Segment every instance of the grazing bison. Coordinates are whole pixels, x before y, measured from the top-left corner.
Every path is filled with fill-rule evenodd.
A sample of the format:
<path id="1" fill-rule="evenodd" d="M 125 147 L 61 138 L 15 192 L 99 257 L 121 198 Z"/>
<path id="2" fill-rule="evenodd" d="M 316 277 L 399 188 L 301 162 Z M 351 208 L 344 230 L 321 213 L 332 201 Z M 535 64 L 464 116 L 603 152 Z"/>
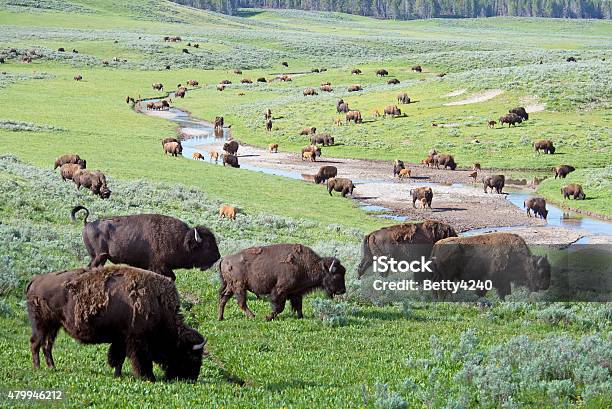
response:
<path id="1" fill-rule="evenodd" d="M 554 168 L 552 169 L 555 173 L 555 180 L 558 176 L 560 178 L 564 178 L 570 173 L 574 171 L 576 169 L 572 166 L 568 165 L 561 165 Z"/>
<path id="2" fill-rule="evenodd" d="M 224 217 L 225 217 L 231 220 L 235 220 L 236 216 L 237 210 L 235 207 L 228 205 L 221 205 L 219 211 L 219 217 L 223 218 Z"/>
<path id="3" fill-rule="evenodd" d="M 492 233 L 481 235 L 449 238 L 438 241 L 433 247 L 431 256 L 434 260 L 433 277 L 435 281 L 463 281 L 476 280 L 482 282 L 490 280 L 502 299 L 511 292 L 511 282 L 522 285 L 527 285 L 530 290 L 535 291 L 547 289 L 550 283 L 551 268 L 546 257 L 534 256 L 520 236 L 509 233 Z M 478 289 L 475 294 L 482 296 L 486 295 L 486 290 Z"/>
<path id="4" fill-rule="evenodd" d="M 287 75 L 283 75 L 279 77 L 280 81 L 287 82 L 291 82 L 292 80 L 293 79 L 289 76 Z"/>
<path id="5" fill-rule="evenodd" d="M 62 165 L 60 168 L 60 174 L 62 178 L 63 182 L 64 181 L 73 179 L 73 175 L 80 169 L 84 169 L 82 165 L 80 164 L 67 163 L 67 164 Z"/>
<path id="6" fill-rule="evenodd" d="M 446 74 L 446 73 L 441 73 L 437 74 L 438 75 L 436 76 L 441 78 L 447 75 Z"/>
<path id="7" fill-rule="evenodd" d="M 314 73 L 318 73 L 321 71 L 317 68 L 314 68 L 310 70 L 312 71 L 310 72 Z"/>
<path id="8" fill-rule="evenodd" d="M 42 345 L 47 367 L 55 368 L 52 350 L 59 329 L 63 328 L 71 337 L 84 344 L 110 343 L 108 354 L 108 363 L 114 370 L 114 376 L 120 376 L 125 358 L 129 358 L 136 376 L 155 382 L 153 362 L 158 363 L 164 371 L 167 379 L 183 379 L 196 380 L 199 375 L 206 340 L 200 333 L 186 325 L 180 312 L 180 304 L 178 291 L 171 281 L 152 272 L 124 265 L 115 265 L 88 270 L 83 268 L 50 273 L 36 276 L 28 283 L 26 291 L 27 309 L 32 331 L 30 345 L 33 367 L 40 368 L 39 352 Z"/>
<path id="9" fill-rule="evenodd" d="M 108 188 L 105 175 L 102 172 L 96 171 L 91 172 L 85 169 L 79 169 L 73 173 L 72 179 L 79 191 L 82 185 L 83 186 L 91 191 L 94 195 L 98 195 L 103 199 L 108 199 L 112 192 Z"/>
<path id="10" fill-rule="evenodd" d="M 265 126 L 267 131 L 272 131 L 272 129 L 273 123 L 271 119 L 267 119 L 265 122 Z"/>
<path id="11" fill-rule="evenodd" d="M 74 80 L 77 81 L 77 82 L 82 80 L 83 79 L 82 75 L 76 75 L 75 77 L 74 75 Z"/>
<path id="12" fill-rule="evenodd" d="M 208 153 L 209 155 L 211 163 L 214 158 L 215 163 L 218 163 L 219 153 L 213 150 L 212 150 Z"/>
<path id="13" fill-rule="evenodd" d="M 311 135 L 310 141 L 311 140 L 312 145 L 320 144 L 324 146 L 329 146 L 334 144 L 334 137 L 333 137 L 328 133 L 323 133 L 321 134 L 315 135 Z"/>
<path id="14" fill-rule="evenodd" d="M 190 227 L 179 219 L 159 214 L 141 214 L 125 216 L 116 216 L 88 223 L 89 210 L 82 206 L 77 206 L 71 210 L 71 220 L 75 222 L 75 214 L 81 210 L 85 211 L 83 235 L 84 242 L 91 259 L 88 267 L 100 267 L 108 260 L 115 264 L 123 263 L 155 272 L 175 280 L 174 269 L 186 269 L 197 268 L 205 270 L 211 267 L 220 257 L 215 237 L 209 229 L 203 226 Z"/>
<path id="15" fill-rule="evenodd" d="M 360 111 L 350 111 L 346 113 L 346 122 L 347 124 L 351 122 L 352 121 L 356 123 L 362 123 L 362 117 Z"/>
<path id="16" fill-rule="evenodd" d="M 489 188 L 492 194 L 494 188 L 497 194 L 502 194 L 503 188 L 505 184 L 505 175 L 496 175 L 494 176 L 490 176 L 483 178 L 484 193 L 488 193 L 487 189 Z"/>
<path id="17" fill-rule="evenodd" d="M 278 146 L 280 146 L 276 143 L 272 144 L 269 144 L 269 152 L 272 153 L 278 153 Z"/>
<path id="18" fill-rule="evenodd" d="M 242 75 L 242 70 L 238 69 L 234 69 L 233 72 L 234 74 L 238 75 Z"/>
<path id="19" fill-rule="evenodd" d="M 58 52 L 65 52 L 65 48 L 64 47 L 60 47 L 59 49 L 58 47 Z"/>
<path id="20" fill-rule="evenodd" d="M 182 51 L 183 53 L 188 54 L 191 52 L 186 48 L 183 48 Z"/>
<path id="21" fill-rule="evenodd" d="M 518 124 L 522 123 L 523 119 L 519 116 L 518 115 L 513 113 L 509 113 L 499 118 L 499 122 L 502 127 L 504 123 L 506 123 L 510 126 L 516 126 L 517 122 Z"/>
<path id="22" fill-rule="evenodd" d="M 307 127 L 309 128 L 304 128 L 300 133 L 300 135 L 306 135 L 315 134 L 316 132 L 316 127 Z"/>
<path id="23" fill-rule="evenodd" d="M 65 164 L 71 163 L 72 164 L 78 164 L 82 166 L 82 168 L 86 168 L 86 162 L 83 158 L 82 160 L 79 155 L 75 154 L 66 154 L 59 156 L 55 161 L 54 166 L 54 170 L 61 166 Z"/>
<path id="24" fill-rule="evenodd" d="M 539 154 L 540 154 L 540 150 L 544 151 L 545 154 L 554 154 L 556 150 L 551 140 L 539 140 L 541 141 L 534 142 L 533 145 L 535 151 Z"/>
<path id="25" fill-rule="evenodd" d="M 390 79 L 387 83 L 387 84 L 392 85 L 396 85 L 400 83 L 400 81 L 396 78 L 392 78 L 394 79 Z"/>
<path id="26" fill-rule="evenodd" d="M 240 168 L 240 166 L 238 162 L 238 158 L 236 155 L 230 154 L 223 154 L 223 166 L 226 166 L 226 164 L 234 168 Z"/>
<path id="27" fill-rule="evenodd" d="M 223 150 L 232 155 L 235 155 L 238 149 L 239 149 L 239 145 L 237 141 L 233 140 L 226 142 L 223 146 Z"/>
<path id="28" fill-rule="evenodd" d="M 416 202 L 417 200 L 421 201 L 423 209 L 427 206 L 431 209 L 431 205 L 433 197 L 433 192 L 431 187 L 418 187 L 410 190 L 410 194 L 412 198 L 413 204 L 413 208 L 416 208 Z"/>
<path id="29" fill-rule="evenodd" d="M 527 210 L 527 215 L 531 218 L 531 210 L 533 210 L 535 217 L 539 217 L 546 220 L 548 212 L 546 208 L 546 203 L 545 199 L 538 197 L 529 197 L 524 202 L 524 206 Z"/>
<path id="30" fill-rule="evenodd" d="M 389 74 L 387 70 L 385 69 L 380 69 L 376 71 L 376 75 L 381 77 L 386 76 Z"/>
<path id="31" fill-rule="evenodd" d="M 577 59 L 575 57 L 571 56 L 567 58 L 566 57 L 566 62 L 577 62 Z"/>
<path id="32" fill-rule="evenodd" d="M 343 102 L 341 102 L 337 103 L 336 108 L 338 113 L 347 113 L 349 112 L 349 108 L 348 103 L 344 102 L 345 101 L 339 100 Z"/>
<path id="33" fill-rule="evenodd" d="M 394 259 L 398 262 L 402 261 L 411 262 L 422 257 L 429 258 L 433 246 L 437 241 L 450 237 L 457 237 L 457 233 L 450 225 L 432 220 L 426 220 L 420 223 L 406 223 L 383 228 L 370 233 L 364 237 L 362 245 L 362 258 L 357 270 L 359 279 L 368 272 L 373 272 L 373 265 L 374 257 L 380 257 L 384 256 Z M 428 277 L 423 275 L 415 276 L 415 280 L 420 281 Z M 379 272 L 381 276 L 386 276 L 386 272 Z"/>
<path id="34" fill-rule="evenodd" d="M 384 116 L 389 115 L 393 117 L 402 115 L 401 114 L 401 110 L 396 106 L 398 105 L 389 105 L 384 108 Z"/>
<path id="35" fill-rule="evenodd" d="M 199 82 L 195 80 L 188 80 L 187 83 L 189 86 L 198 86 L 199 84 Z"/>
<path id="36" fill-rule="evenodd" d="M 328 84 L 324 85 L 322 85 L 320 86 L 320 90 L 324 92 L 332 92 L 333 90 L 333 88 Z"/>
<path id="37" fill-rule="evenodd" d="M 353 191 L 355 187 L 353 183 L 350 179 L 342 178 L 334 178 L 336 177 L 327 179 L 327 189 L 330 196 L 332 196 L 332 191 L 341 192 L 341 196 L 345 198 L 347 194 L 353 195 Z"/>
<path id="38" fill-rule="evenodd" d="M 283 65 L 281 66 L 288 67 L 288 63 L 284 61 L 280 64 Z"/>
<path id="39" fill-rule="evenodd" d="M 510 108 L 509 113 L 513 113 L 519 116 L 520 117 L 524 120 L 528 120 L 529 118 L 529 116 L 524 107 L 517 107 L 512 109 L 511 110 Z"/>
<path id="40" fill-rule="evenodd" d="M 334 166 L 321 166 L 316 175 L 315 173 L 314 180 L 316 184 L 325 183 L 328 179 L 335 178 L 337 174 L 337 168 Z"/>
<path id="41" fill-rule="evenodd" d="M 422 67 L 419 65 L 415 65 L 417 66 L 414 66 L 410 69 L 414 72 L 420 72 L 418 73 L 422 72 Z"/>
<path id="42" fill-rule="evenodd" d="M 176 157 L 177 157 L 182 154 L 182 145 L 178 142 L 169 142 L 164 145 L 163 149 L 164 151 L 164 155 L 171 154 L 171 156 Z"/>
<path id="43" fill-rule="evenodd" d="M 192 158 L 196 160 L 204 160 L 204 156 L 199 152 L 195 152 L 192 154 Z"/>
<path id="44" fill-rule="evenodd" d="M 586 196 L 581 185 L 577 184 L 570 184 L 561 188 L 561 192 L 563 195 L 564 199 L 569 199 L 570 195 L 571 196 L 576 200 L 580 199 L 581 200 L 585 200 Z"/>
<path id="45" fill-rule="evenodd" d="M 306 96 L 314 96 L 319 94 L 314 90 L 316 89 L 310 88 L 306 88 L 305 90 L 304 88 L 303 95 Z"/>
<path id="46" fill-rule="evenodd" d="M 272 119 L 272 112 L 270 108 L 267 108 L 264 112 L 264 119 Z"/>
<path id="47" fill-rule="evenodd" d="M 487 126 L 490 128 L 494 128 L 496 126 L 497 122 L 494 120 L 490 120 L 487 122 Z"/>
<path id="48" fill-rule="evenodd" d="M 262 83 L 266 83 L 267 81 L 265 77 L 259 77 L 258 79 L 257 77 L 257 82 Z"/>
<path id="49" fill-rule="evenodd" d="M 229 80 L 225 79 L 225 80 L 220 81 L 220 84 L 227 85 L 231 84 L 233 83 Z"/>
<path id="50" fill-rule="evenodd" d="M 241 84 L 252 84 L 252 80 L 247 78 L 241 79 Z"/>
<path id="51" fill-rule="evenodd" d="M 455 163 L 454 158 L 452 155 L 444 154 L 436 154 L 434 155 L 433 156 L 434 164 L 438 170 L 439 166 L 443 166 L 444 169 L 449 168 L 452 170 L 455 170 L 457 166 L 456 161 Z"/>
<path id="52" fill-rule="evenodd" d="M 394 161 L 393 176 L 394 177 L 395 177 L 399 174 L 401 170 L 405 169 L 404 161 L 397 159 Z"/>
<path id="53" fill-rule="evenodd" d="M 351 74 L 358 75 L 362 74 L 362 71 L 359 69 L 352 69 Z"/>
<path id="54" fill-rule="evenodd" d="M 159 83 L 156 83 L 152 84 L 152 89 L 155 90 L 162 91 L 163 89 L 163 84 Z"/>
<path id="55" fill-rule="evenodd" d="M 186 94 L 187 90 L 186 88 L 181 86 L 176 90 L 174 94 L 176 98 L 177 97 L 184 98 Z"/>
<path id="56" fill-rule="evenodd" d="M 292 308 L 297 314 L 297 318 L 302 318 L 302 300 L 304 295 L 317 289 L 324 289 L 329 296 L 344 294 L 346 290 L 344 277 L 346 270 L 338 259 L 334 257 L 320 257 L 310 248 L 300 244 L 276 244 L 268 246 L 248 248 L 232 255 L 224 257 L 220 265 L 221 287 L 219 292 L 218 315 L 219 320 L 224 320 L 224 308 L 229 299 L 235 295 L 240 308 L 248 317 L 254 317 L 253 312 L 247 307 L 247 290 L 259 296 L 269 295 L 272 306 L 272 313 L 265 318 L 270 321 L 283 311 L 286 301 L 289 300 Z"/>
<path id="57" fill-rule="evenodd" d="M 352 92 L 359 91 L 363 90 L 362 86 L 358 84 L 353 84 L 348 87 L 348 92 Z"/>
<path id="58" fill-rule="evenodd" d="M 405 104 L 410 104 L 410 100 L 411 101 L 407 93 L 403 92 L 399 94 L 398 93 L 397 99 L 398 103 Z"/>

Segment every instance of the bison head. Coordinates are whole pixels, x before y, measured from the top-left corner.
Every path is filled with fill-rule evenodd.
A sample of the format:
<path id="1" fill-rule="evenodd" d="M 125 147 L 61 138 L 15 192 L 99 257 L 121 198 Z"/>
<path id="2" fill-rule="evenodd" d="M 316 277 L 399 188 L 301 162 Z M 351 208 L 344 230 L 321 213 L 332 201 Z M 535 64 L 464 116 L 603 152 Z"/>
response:
<path id="1" fill-rule="evenodd" d="M 207 341 L 202 335 L 195 330 L 186 326 L 179 329 L 177 343 L 175 348 L 169 348 L 166 358 L 162 364 L 167 379 L 176 379 L 197 380 L 199 375 L 202 362 L 202 358 L 205 353 L 203 348 Z"/>
<path id="2" fill-rule="evenodd" d="M 189 261 L 187 264 L 190 264 L 195 267 L 205 270 L 211 267 L 215 262 L 219 260 L 220 255 L 214 234 L 210 230 L 203 226 L 198 226 L 188 230 L 185 236 L 184 243 L 186 250 L 186 255 Z"/>
<path id="3" fill-rule="evenodd" d="M 549 150 L 550 154 L 554 154 L 556 149 L 554 146 L 550 146 Z"/>
<path id="4" fill-rule="evenodd" d="M 78 159 L 77 163 L 82 169 L 86 169 L 86 160 L 82 159 Z"/>
<path id="5" fill-rule="evenodd" d="M 101 188 L 99 194 L 102 199 L 108 199 L 110 196 L 112 192 L 108 187 L 104 186 L 102 187 Z"/>
<path id="6" fill-rule="evenodd" d="M 533 260 L 535 267 L 534 271 L 533 276 L 529 277 L 529 288 L 534 291 L 545 290 L 549 288 L 551 276 L 551 267 L 549 262 L 546 256 L 533 256 Z"/>
<path id="7" fill-rule="evenodd" d="M 323 271 L 323 277 L 322 286 L 329 296 L 340 295 L 346 293 L 345 278 L 346 269 L 336 257 L 326 257 L 321 260 L 321 267 Z"/>

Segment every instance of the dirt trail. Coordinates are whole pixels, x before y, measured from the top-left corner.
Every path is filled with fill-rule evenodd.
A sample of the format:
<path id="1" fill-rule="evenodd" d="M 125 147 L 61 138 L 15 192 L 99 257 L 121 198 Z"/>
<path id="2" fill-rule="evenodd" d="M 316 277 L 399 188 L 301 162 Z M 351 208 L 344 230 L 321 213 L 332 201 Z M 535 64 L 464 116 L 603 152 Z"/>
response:
<path id="1" fill-rule="evenodd" d="M 464 105 L 482 102 L 489 100 L 503 93 L 505 91 L 498 89 L 493 89 L 495 90 L 490 90 L 475 94 L 469 97 L 462 100 L 450 102 L 443 105 L 447 106 L 453 106 Z M 459 93 L 455 95 L 460 95 Z"/>

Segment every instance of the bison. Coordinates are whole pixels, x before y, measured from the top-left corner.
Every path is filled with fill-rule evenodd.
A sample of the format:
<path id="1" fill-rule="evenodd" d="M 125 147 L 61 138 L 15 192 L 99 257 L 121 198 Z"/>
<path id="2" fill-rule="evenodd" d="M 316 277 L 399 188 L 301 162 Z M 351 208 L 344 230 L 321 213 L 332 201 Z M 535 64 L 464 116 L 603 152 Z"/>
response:
<path id="1" fill-rule="evenodd" d="M 187 90 L 186 88 L 181 86 L 176 90 L 174 94 L 176 98 L 177 97 L 184 98 L 186 94 Z"/>
<path id="2" fill-rule="evenodd" d="M 354 85 L 350 85 L 347 90 L 349 91 L 347 92 L 352 92 L 359 91 L 363 90 L 362 86 L 358 84 L 352 84 Z"/>
<path id="3" fill-rule="evenodd" d="M 195 152 L 192 154 L 192 158 L 196 160 L 204 160 L 204 156 L 199 152 Z"/>
<path id="4" fill-rule="evenodd" d="M 316 132 L 316 127 L 307 127 L 309 128 L 304 128 L 300 133 L 300 135 L 306 135 L 315 134 Z"/>
<path id="5" fill-rule="evenodd" d="M 220 116 L 216 116 L 214 122 L 214 128 L 218 129 L 224 127 L 224 117 Z"/>
<path id="6" fill-rule="evenodd" d="M 225 79 L 225 80 L 220 81 L 220 84 L 227 85 L 231 84 L 233 83 L 229 80 Z"/>
<path id="7" fill-rule="evenodd" d="M 400 261 L 412 262 L 423 257 L 429 257 L 434 244 L 438 241 L 450 237 L 457 237 L 457 233 L 450 225 L 432 220 L 426 220 L 420 223 L 405 223 L 383 228 L 370 233 L 365 236 L 362 243 L 362 257 L 357 269 L 359 279 L 368 272 L 373 271 L 373 265 L 374 257 L 384 256 Z M 422 281 L 426 276 L 415 276 L 416 281 Z M 384 276 L 387 272 L 379 272 Z"/>
<path id="8" fill-rule="evenodd" d="M 285 67 L 288 67 L 288 63 L 286 61 L 282 61 L 284 62 L 281 62 L 281 65 Z"/>
<path id="9" fill-rule="evenodd" d="M 333 88 L 328 84 L 324 85 L 322 85 L 320 86 L 320 90 L 324 92 L 332 92 L 333 90 Z"/>
<path id="10" fill-rule="evenodd" d="M 546 220 L 548 212 L 546 208 L 546 203 L 545 199 L 538 197 L 529 197 L 524 202 L 524 206 L 527 210 L 527 214 L 530 218 L 532 209 L 536 217 L 540 217 Z"/>
<path id="11" fill-rule="evenodd" d="M 265 122 L 265 127 L 267 131 L 272 131 L 273 123 L 271 119 L 267 119 Z"/>
<path id="12" fill-rule="evenodd" d="M 327 179 L 327 189 L 330 196 L 332 196 L 332 191 L 341 192 L 341 196 L 345 198 L 347 194 L 353 196 L 353 191 L 355 187 L 353 183 L 350 179 L 342 178 L 336 178 L 335 177 Z"/>
<path id="13" fill-rule="evenodd" d="M 88 189 L 94 194 L 99 196 L 103 199 L 109 198 L 112 192 L 108 188 L 105 175 L 99 171 L 95 171 L 91 172 L 85 169 L 78 169 L 72 174 L 72 179 L 79 191 L 82 186 Z"/>
<path id="14" fill-rule="evenodd" d="M 82 75 L 79 74 L 79 75 L 74 76 L 74 80 L 77 81 L 77 82 L 82 80 L 83 79 Z"/>
<path id="15" fill-rule="evenodd" d="M 230 154 L 224 154 L 223 157 L 223 166 L 229 165 L 231 167 L 236 168 L 240 168 L 240 166 L 238 162 L 238 158 L 236 155 Z"/>
<path id="16" fill-rule="evenodd" d="M 306 88 L 305 90 L 304 88 L 303 95 L 306 96 L 314 96 L 319 94 L 314 90 L 316 89 L 310 88 Z"/>
<path id="17" fill-rule="evenodd" d="M 564 178 L 570 173 L 576 170 L 575 169 L 574 167 L 569 165 L 561 165 L 554 168 L 552 169 L 555 173 L 555 180 L 558 176 L 560 178 Z"/>
<path id="18" fill-rule="evenodd" d="M 162 147 L 166 144 L 171 142 L 175 142 L 180 143 L 180 141 L 175 138 L 171 137 L 166 137 L 168 138 L 165 138 L 161 141 Z"/>
<path id="19" fill-rule="evenodd" d="M 231 220 L 235 220 L 237 211 L 235 207 L 228 205 L 221 205 L 219 211 L 219 217 L 223 218 L 224 217 L 225 217 Z"/>
<path id="20" fill-rule="evenodd" d="M 524 107 L 517 107 L 512 109 L 511 110 L 510 108 L 509 113 L 514 113 L 514 114 L 519 116 L 520 117 L 524 120 L 528 120 L 529 118 L 529 116 L 527 112 Z"/>
<path id="21" fill-rule="evenodd" d="M 343 102 L 341 102 L 337 103 L 336 108 L 338 113 L 347 113 L 349 112 L 349 108 L 348 103 L 344 102 L 345 101 L 339 100 Z"/>
<path id="22" fill-rule="evenodd" d="M 410 178 L 411 176 L 411 171 L 408 169 L 401 169 L 398 173 L 398 179 L 403 179 L 406 177 Z"/>
<path id="23" fill-rule="evenodd" d="M 474 163 L 472 167 L 472 170 L 475 171 L 480 171 L 482 170 L 481 167 L 480 163 Z"/>
<path id="24" fill-rule="evenodd" d="M 487 190 L 489 187 L 492 194 L 494 188 L 498 194 L 502 194 L 502 191 L 505 184 L 505 175 L 496 175 L 494 176 L 490 176 L 483 178 L 484 193 L 488 193 Z"/>
<path id="25" fill-rule="evenodd" d="M 219 91 L 224 91 L 225 87 L 225 84 L 217 84 L 216 86 L 216 90 Z"/>
<path id="26" fill-rule="evenodd" d="M 581 185 L 577 184 L 570 184 L 561 188 L 561 192 L 563 195 L 564 199 L 569 199 L 570 195 L 571 196 L 576 200 L 580 199 L 581 200 L 585 200 L 586 196 Z"/>
<path id="27" fill-rule="evenodd" d="M 232 155 L 235 155 L 239 148 L 239 145 L 237 141 L 233 140 L 226 142 L 223 146 L 223 150 Z"/>
<path id="28" fill-rule="evenodd" d="M 182 145 L 178 142 L 169 142 L 164 145 L 163 149 L 164 151 L 164 155 L 171 154 L 171 156 L 176 157 L 177 157 L 182 154 Z"/>
<path id="29" fill-rule="evenodd" d="M 405 167 L 404 162 L 398 159 L 397 158 L 394 162 L 393 175 L 393 177 L 395 177 L 399 174 L 401 170 L 405 169 Z"/>
<path id="30" fill-rule="evenodd" d="M 206 340 L 200 333 L 186 325 L 180 312 L 180 304 L 178 291 L 171 281 L 152 272 L 124 265 L 114 265 L 89 270 L 83 268 L 56 272 L 35 276 L 28 284 L 26 290 L 27 309 L 32 331 L 30 345 L 33 367 L 40 368 L 39 352 L 42 345 L 47 367 L 55 368 L 52 352 L 53 345 L 59 329 L 63 328 L 71 337 L 84 344 L 110 343 L 108 354 L 108 363 L 114 370 L 114 376 L 120 376 L 125 358 L 129 358 L 136 376 L 155 382 L 153 362 L 158 363 L 164 371 L 167 379 L 181 379 L 196 380 L 199 375 Z"/>
<path id="31" fill-rule="evenodd" d="M 532 255 L 524 240 L 519 235 L 508 233 L 490 233 L 481 235 L 462 237 L 454 237 L 441 240 L 434 244 L 431 256 L 434 260 L 433 277 L 434 281 L 461 281 L 466 282 L 473 280 L 484 282 L 489 279 L 502 299 L 511 292 L 511 283 L 527 285 L 530 290 L 535 291 L 547 289 L 550 284 L 551 267 L 546 257 L 540 257 Z M 486 289 L 477 289 L 476 294 L 483 297 L 486 293 Z"/>
<path id="32" fill-rule="evenodd" d="M 155 90 L 162 91 L 163 89 L 163 84 L 159 83 L 156 83 L 152 84 L 152 89 Z"/>
<path id="33" fill-rule="evenodd" d="M 437 169 L 439 169 L 439 166 L 443 166 L 444 169 L 449 168 L 452 170 L 455 170 L 457 166 L 456 161 L 455 163 L 454 158 L 452 155 L 444 154 L 436 154 L 434 155 L 433 156 L 433 162 Z"/>
<path id="34" fill-rule="evenodd" d="M 288 299 L 298 318 L 303 318 L 302 303 L 304 295 L 317 289 L 322 289 L 330 296 L 345 294 L 345 277 L 346 269 L 336 257 L 321 257 L 310 248 L 300 244 L 276 244 L 267 246 L 248 248 L 224 258 L 220 264 L 221 287 L 219 291 L 218 312 L 218 319 L 223 321 L 225 305 L 235 294 L 238 305 L 247 316 L 254 317 L 253 312 L 247 307 L 247 290 L 259 296 L 269 295 L 272 309 L 266 320 L 270 321 L 283 311 Z"/>
<path id="35" fill-rule="evenodd" d="M 516 126 L 517 123 L 522 123 L 523 119 L 519 116 L 518 115 L 513 113 L 509 113 L 499 118 L 499 122 L 502 127 L 504 123 L 506 123 L 510 126 Z"/>
<path id="36" fill-rule="evenodd" d="M 381 77 L 386 76 L 389 74 L 387 70 L 385 69 L 380 69 L 376 71 L 376 75 Z"/>
<path id="37" fill-rule="evenodd" d="M 188 80 L 187 83 L 189 86 L 198 86 L 199 84 L 199 82 L 195 80 Z"/>
<path id="38" fill-rule="evenodd" d="M 390 79 L 387 83 L 389 85 L 395 85 L 400 84 L 400 81 L 396 78 L 392 78 L 394 79 Z"/>
<path id="39" fill-rule="evenodd" d="M 321 166 L 319 170 L 315 175 L 314 178 L 314 182 L 317 184 L 323 183 L 327 181 L 328 179 L 335 178 L 337 174 L 337 168 L 334 166 Z"/>
<path id="40" fill-rule="evenodd" d="M 302 158 L 301 156 L 302 161 L 307 160 L 314 162 L 316 161 L 316 156 L 314 152 L 310 151 L 305 151 L 303 152 L 302 153 Z"/>
<path id="41" fill-rule="evenodd" d="M 241 84 L 252 84 L 252 80 L 247 78 L 241 79 Z"/>
<path id="42" fill-rule="evenodd" d="M 276 143 L 272 144 L 269 144 L 269 152 L 272 153 L 278 153 L 278 146 L 280 146 Z"/>
<path id="43" fill-rule="evenodd" d="M 242 70 L 238 69 L 234 69 L 233 72 L 234 74 L 238 75 L 242 75 Z"/>
<path id="44" fill-rule="evenodd" d="M 416 202 L 417 200 L 421 201 L 423 209 L 427 206 L 431 209 L 431 205 L 433 197 L 433 192 L 431 187 L 418 187 L 410 190 L 410 194 L 412 198 L 413 204 L 413 208 L 416 208 Z"/>
<path id="45" fill-rule="evenodd" d="M 86 168 L 86 160 L 80 158 L 80 156 L 76 154 L 66 154 L 59 156 L 55 161 L 54 166 L 54 170 L 61 166 L 65 164 L 71 163 L 72 164 L 78 164 L 82 166 L 82 168 Z"/>
<path id="46" fill-rule="evenodd" d="M 272 112 L 270 108 L 267 108 L 264 112 L 264 119 L 269 120 L 267 119 L 272 119 Z"/>
<path id="47" fill-rule="evenodd" d="M 83 169 L 84 169 L 82 165 L 78 164 L 68 163 L 63 165 L 60 168 L 60 173 L 63 181 L 70 180 L 72 180 L 73 176 L 78 170 Z"/>
<path id="48" fill-rule="evenodd" d="M 259 77 L 258 79 L 257 77 L 257 82 L 262 83 L 266 83 L 267 81 L 265 77 Z"/>
<path id="49" fill-rule="evenodd" d="M 324 146 L 329 146 L 334 144 L 334 137 L 330 136 L 329 132 L 316 135 L 312 134 L 310 139 L 312 145 L 320 144 Z"/>
<path id="50" fill-rule="evenodd" d="M 393 117 L 402 115 L 401 114 L 401 110 L 395 105 L 389 105 L 384 108 L 384 116 L 389 115 Z"/>
<path id="51" fill-rule="evenodd" d="M 554 154 L 556 150 L 551 140 L 539 140 L 541 141 L 534 142 L 533 145 L 534 149 L 536 153 L 540 154 L 540 150 L 544 151 L 545 154 Z"/>
<path id="52" fill-rule="evenodd" d="M 291 82 L 292 80 L 293 79 L 289 76 L 287 75 L 283 75 L 279 77 L 280 81 L 287 82 Z"/>
<path id="53" fill-rule="evenodd" d="M 407 93 L 403 92 L 399 94 L 398 93 L 397 99 L 398 103 L 405 104 L 410 104 L 411 101 Z"/>
<path id="54" fill-rule="evenodd" d="M 216 163 L 218 162 L 219 154 L 219 153 L 213 150 L 212 150 L 208 153 L 209 155 L 211 163 L 214 158 L 215 162 Z"/>
<path id="55" fill-rule="evenodd" d="M 359 75 L 363 72 L 359 69 L 352 69 L 351 74 L 358 75 Z"/>
<path id="56" fill-rule="evenodd" d="M 497 122 L 494 120 L 490 120 L 487 122 L 487 126 L 492 129 L 493 128 L 496 126 Z"/>
<path id="57" fill-rule="evenodd" d="M 418 73 L 422 72 L 422 67 L 419 65 L 415 65 L 417 66 L 414 66 L 410 69 L 414 72 L 420 72 Z"/>
<path id="58" fill-rule="evenodd" d="M 346 122 L 347 124 L 351 122 L 352 120 L 355 124 L 359 123 L 362 123 L 362 117 L 360 111 L 350 111 L 346 113 Z"/>

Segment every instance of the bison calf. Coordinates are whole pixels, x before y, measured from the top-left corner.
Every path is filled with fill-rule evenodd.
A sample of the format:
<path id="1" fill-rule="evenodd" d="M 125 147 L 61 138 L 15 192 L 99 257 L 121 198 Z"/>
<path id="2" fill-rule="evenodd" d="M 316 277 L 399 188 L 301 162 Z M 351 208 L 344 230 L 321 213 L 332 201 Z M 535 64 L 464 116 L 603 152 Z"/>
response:
<path id="1" fill-rule="evenodd" d="M 413 204 L 413 208 L 416 208 L 416 202 L 417 200 L 421 201 L 423 209 L 427 206 L 431 209 L 431 205 L 433 197 L 433 190 L 429 187 L 419 187 L 410 190 L 410 194 L 412 198 Z"/>
<path id="2" fill-rule="evenodd" d="M 303 318 L 302 303 L 304 295 L 317 289 L 323 289 L 330 296 L 343 294 L 346 290 L 344 278 L 346 270 L 339 260 L 333 257 L 321 257 L 310 248 L 300 244 L 276 244 L 268 246 L 248 248 L 232 255 L 225 257 L 220 264 L 221 287 L 219 292 L 218 313 L 218 320 L 224 320 L 224 307 L 229 299 L 235 295 L 240 308 L 248 317 L 254 317 L 253 312 L 247 306 L 246 298 L 247 290 L 257 295 L 269 295 L 272 306 L 272 312 L 265 319 L 270 321 L 283 311 L 287 300 L 289 300 L 292 308 L 297 314 L 298 318 Z"/>
<path id="3" fill-rule="evenodd" d="M 237 210 L 235 207 L 228 205 L 221 205 L 219 211 L 219 217 L 225 217 L 231 220 L 235 220 L 236 216 Z"/>

